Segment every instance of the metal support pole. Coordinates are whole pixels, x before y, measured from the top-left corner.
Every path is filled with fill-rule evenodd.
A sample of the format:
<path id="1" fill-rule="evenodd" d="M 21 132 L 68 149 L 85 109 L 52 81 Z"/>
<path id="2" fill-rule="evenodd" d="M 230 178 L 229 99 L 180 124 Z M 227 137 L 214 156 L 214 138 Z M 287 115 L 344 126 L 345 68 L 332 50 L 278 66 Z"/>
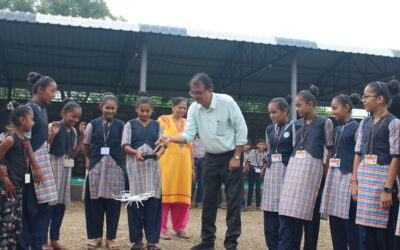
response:
<path id="1" fill-rule="evenodd" d="M 295 98 L 297 94 L 297 62 L 296 57 L 297 56 L 293 55 L 291 66 L 291 96 L 293 100 L 292 99 L 291 108 L 291 118 L 294 122 L 297 118 L 297 115 L 295 103 Z"/>
<path id="2" fill-rule="evenodd" d="M 11 101 L 12 97 L 12 85 L 11 81 L 8 81 L 7 96 L 7 101 Z"/>
<path id="3" fill-rule="evenodd" d="M 142 44 L 141 56 L 140 75 L 140 91 L 146 91 L 147 79 L 147 72 L 148 54 L 147 42 L 144 38 Z"/>

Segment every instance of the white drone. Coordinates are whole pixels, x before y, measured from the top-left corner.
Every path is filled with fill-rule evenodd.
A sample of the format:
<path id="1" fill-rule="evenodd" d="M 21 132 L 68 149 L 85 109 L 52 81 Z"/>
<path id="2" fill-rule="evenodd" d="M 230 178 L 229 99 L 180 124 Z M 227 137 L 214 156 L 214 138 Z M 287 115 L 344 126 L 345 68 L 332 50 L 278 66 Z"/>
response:
<path id="1" fill-rule="evenodd" d="M 139 209 L 139 202 L 143 207 L 143 203 L 142 202 L 147 200 L 150 198 L 155 196 L 155 191 L 151 191 L 146 193 L 138 194 L 133 194 L 132 192 L 128 191 L 121 191 L 120 194 L 114 195 L 113 194 L 113 199 L 118 200 L 122 202 L 127 202 L 126 207 L 130 205 L 131 205 L 134 201 Z"/>

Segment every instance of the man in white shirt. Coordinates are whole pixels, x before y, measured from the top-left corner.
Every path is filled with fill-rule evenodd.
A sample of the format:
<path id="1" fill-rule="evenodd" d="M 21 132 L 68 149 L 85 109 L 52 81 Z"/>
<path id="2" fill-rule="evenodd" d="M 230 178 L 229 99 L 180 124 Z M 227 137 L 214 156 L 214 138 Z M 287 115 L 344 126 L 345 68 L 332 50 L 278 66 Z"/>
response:
<path id="1" fill-rule="evenodd" d="M 213 88 L 213 83 L 209 76 L 204 73 L 199 73 L 194 76 L 190 82 L 190 94 L 196 101 L 189 106 L 187 124 L 184 133 L 177 135 L 163 135 L 160 139 L 157 144 L 165 145 L 170 142 L 179 143 L 188 143 L 192 141 L 197 133 L 198 133 L 205 148 L 206 154 L 203 169 L 203 179 L 204 183 L 203 188 L 204 197 L 203 198 L 202 227 L 201 234 L 202 242 L 190 249 L 195 250 L 213 249 L 215 244 L 215 235 L 216 229 L 215 222 L 217 213 L 219 192 L 222 183 L 224 184 L 227 201 L 227 230 L 224 245 L 226 249 L 237 249 L 237 240 L 241 232 L 241 223 L 240 214 L 242 187 L 242 173 L 240 161 L 243 146 L 247 141 L 247 127 L 243 116 L 239 107 L 232 97 L 224 94 L 219 94 L 212 92 Z"/>

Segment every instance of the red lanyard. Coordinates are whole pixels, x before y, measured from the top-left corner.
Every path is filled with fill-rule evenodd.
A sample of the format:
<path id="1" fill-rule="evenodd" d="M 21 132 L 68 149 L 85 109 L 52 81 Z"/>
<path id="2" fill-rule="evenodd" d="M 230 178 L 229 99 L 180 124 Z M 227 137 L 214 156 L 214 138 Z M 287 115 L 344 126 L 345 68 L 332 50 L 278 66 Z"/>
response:
<path id="1" fill-rule="evenodd" d="M 336 133 L 334 142 L 335 144 L 335 158 L 337 158 L 340 142 L 342 136 L 346 127 L 352 123 L 356 121 L 353 120 L 351 119 L 345 123 L 339 130 L 338 128 L 338 133 Z"/>

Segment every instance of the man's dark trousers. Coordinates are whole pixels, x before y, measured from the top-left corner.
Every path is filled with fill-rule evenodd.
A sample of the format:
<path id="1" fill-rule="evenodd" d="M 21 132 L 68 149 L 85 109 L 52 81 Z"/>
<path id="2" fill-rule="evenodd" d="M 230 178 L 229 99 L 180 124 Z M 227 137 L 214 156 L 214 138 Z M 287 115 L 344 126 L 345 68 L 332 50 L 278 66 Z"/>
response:
<path id="1" fill-rule="evenodd" d="M 225 192 L 227 204 L 227 215 L 226 217 L 227 229 L 225 237 L 224 245 L 226 249 L 236 249 L 237 245 L 237 240 L 241 233 L 241 198 L 243 187 L 242 173 L 243 173 L 241 165 L 238 169 L 231 171 L 229 169 L 229 163 L 234 154 L 234 151 L 230 151 L 222 154 L 214 154 L 206 153 L 203 169 L 203 201 L 201 237 L 203 242 L 214 242 L 215 240 L 216 226 L 215 225 L 218 207 L 218 198 L 220 191 L 221 183 L 223 183 L 225 187 Z"/>

